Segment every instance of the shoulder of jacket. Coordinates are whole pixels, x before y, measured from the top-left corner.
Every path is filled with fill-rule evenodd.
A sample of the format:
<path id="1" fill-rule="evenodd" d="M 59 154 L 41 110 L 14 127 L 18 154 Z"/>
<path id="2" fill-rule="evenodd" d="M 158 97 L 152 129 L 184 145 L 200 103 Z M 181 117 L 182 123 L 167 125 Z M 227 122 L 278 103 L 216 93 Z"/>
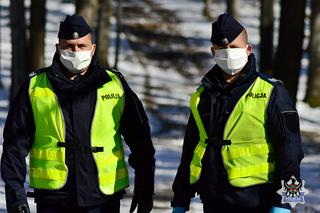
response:
<path id="1" fill-rule="evenodd" d="M 199 85 L 195 91 L 196 92 L 201 92 L 202 93 L 205 89 L 205 85 L 204 87 L 201 83 L 201 85 Z"/>
<path id="2" fill-rule="evenodd" d="M 42 68 L 32 72 L 27 76 L 30 78 L 34 77 L 42 73 L 46 72 L 51 68 L 49 67 L 44 67 L 46 68 Z"/>
<path id="3" fill-rule="evenodd" d="M 129 92 L 133 92 L 122 73 L 118 71 L 118 70 L 114 68 L 106 67 L 105 69 L 108 73 L 109 76 L 110 74 L 111 73 L 117 77 L 121 84 L 123 89 L 126 94 Z"/>
<path id="4" fill-rule="evenodd" d="M 121 79 L 124 80 L 124 78 L 123 74 L 116 69 L 115 68 L 111 68 L 106 66 L 105 69 L 106 70 L 114 74 Z"/>
<path id="5" fill-rule="evenodd" d="M 268 74 L 264 73 L 258 73 L 258 76 L 262 79 L 266 81 L 274 86 L 284 85 L 282 84 L 284 84 L 281 80 L 274 78 Z"/>
<path id="6" fill-rule="evenodd" d="M 196 91 L 201 90 L 199 89 L 203 88 L 205 87 L 201 84 L 197 86 L 195 90 Z"/>

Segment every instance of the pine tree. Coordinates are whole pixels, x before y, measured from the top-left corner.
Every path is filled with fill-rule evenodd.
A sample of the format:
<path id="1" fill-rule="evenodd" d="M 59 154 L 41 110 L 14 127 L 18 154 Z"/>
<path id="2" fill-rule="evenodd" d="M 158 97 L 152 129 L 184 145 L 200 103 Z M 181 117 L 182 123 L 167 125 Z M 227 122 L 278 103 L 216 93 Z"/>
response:
<path id="1" fill-rule="evenodd" d="M 275 62 L 275 77 L 283 81 L 293 101 L 296 102 L 296 98 L 298 86 L 298 82 L 300 74 L 301 61 L 302 55 L 302 47 L 304 36 L 304 30 L 305 8 L 306 3 L 305 0 L 281 0 L 281 12 L 279 34 L 279 39 L 276 59 Z"/>
<path id="2" fill-rule="evenodd" d="M 227 0 L 227 13 L 232 16 L 236 19 L 239 20 L 240 17 L 239 12 L 240 4 L 240 0 Z"/>
<path id="3" fill-rule="evenodd" d="M 12 103 L 20 87 L 24 81 L 28 72 L 27 69 L 26 51 L 27 47 L 26 36 L 26 28 L 25 13 L 24 0 L 10 0 L 10 22 L 11 32 L 12 54 L 11 79 L 11 95 L 10 99 Z"/>
<path id="4" fill-rule="evenodd" d="M 260 27 L 260 46 L 259 50 L 260 60 L 260 71 L 265 73 L 272 74 L 273 60 L 273 35 L 274 29 L 273 22 L 274 24 L 273 8 L 274 0 L 261 0 L 261 6 Z"/>
<path id="5" fill-rule="evenodd" d="M 28 53 L 29 59 L 29 67 L 28 72 L 31 72 L 36 70 L 37 69 L 44 67 L 44 59 L 45 37 L 45 33 L 46 11 L 46 0 L 42 0 L 40 1 L 36 0 L 32 0 L 31 3 L 31 11 L 30 32 L 29 49 Z"/>
<path id="6" fill-rule="evenodd" d="M 319 107 L 320 105 L 320 48 L 319 50 L 320 44 L 320 2 L 317 0 L 313 0 L 312 3 L 311 26 L 310 24 L 311 30 L 310 43 L 309 48 L 310 58 L 309 71 L 307 87 L 306 95 L 305 100 L 310 106 L 315 107 Z"/>

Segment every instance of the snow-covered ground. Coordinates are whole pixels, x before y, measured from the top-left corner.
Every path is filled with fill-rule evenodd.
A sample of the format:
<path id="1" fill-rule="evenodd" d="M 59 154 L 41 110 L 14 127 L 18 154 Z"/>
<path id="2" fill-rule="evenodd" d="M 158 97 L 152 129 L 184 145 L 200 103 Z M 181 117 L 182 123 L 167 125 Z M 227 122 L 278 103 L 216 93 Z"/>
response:
<path id="1" fill-rule="evenodd" d="M 202 15 L 203 4 L 201 0 L 125 0 L 124 5 L 124 15 L 128 17 L 123 20 L 127 27 L 121 35 L 122 48 L 118 67 L 146 106 L 150 120 L 155 148 L 157 161 L 155 189 L 156 193 L 154 208 L 153 212 L 170 212 L 171 187 L 180 159 L 184 128 L 189 112 L 188 107 L 189 97 L 199 82 L 202 76 L 214 63 L 210 55 L 210 44 L 211 22 Z M 307 78 L 306 73 L 302 72 L 300 79 L 297 108 L 299 112 L 305 152 L 305 157 L 302 163 L 301 174 L 306 183 L 306 187 L 310 190 L 310 194 L 306 196 L 306 204 L 320 212 L 320 108 L 312 109 L 306 104 L 302 102 Z M 134 42 L 141 38 L 130 31 L 130 27 L 132 23 L 136 24 L 160 26 L 155 30 L 161 35 L 169 32 L 178 38 L 185 38 L 169 44 L 162 41 L 162 49 L 178 51 L 195 50 L 195 54 L 200 52 L 204 59 L 200 70 L 196 60 L 185 61 L 179 68 L 171 65 L 166 58 L 160 60 L 149 58 L 138 48 L 134 46 Z M 1 46 L 1 60 L 0 75 L 4 89 L 0 91 L 0 130 L 1 136 L 8 109 L 8 89 L 10 85 L 10 69 L 11 51 L 9 21 L 9 0 L 1 0 L 0 4 Z M 46 29 L 46 65 L 50 64 L 54 52 L 59 22 L 63 20 L 65 14 L 72 14 L 75 7 L 71 4 L 63 3 L 59 0 L 48 0 L 47 7 L 48 11 Z M 249 39 L 255 46 L 255 53 L 258 53 L 259 33 L 259 1 L 249 0 L 242 0 L 240 13 L 242 22 L 249 32 Z M 224 12 L 226 8 L 222 1 L 214 1 L 211 14 L 215 17 Z M 0 180 L 0 212 L 5 212 L 4 183 Z M 199 199 L 194 199 L 191 208 L 193 212 L 201 212 L 202 207 Z M 130 196 L 123 200 L 121 212 L 127 212 L 130 205 Z M 113 45 L 110 49 L 110 63 L 114 62 L 114 44 L 115 32 L 111 34 Z M 145 49 L 157 47 L 158 43 L 151 38 Z M 141 11 L 141 15 L 134 17 L 128 9 L 133 8 Z M 304 71 L 308 64 L 308 60 L 304 59 L 302 62 Z M 276 4 L 275 9 L 276 17 L 279 17 L 279 8 Z M 30 198 L 30 206 L 35 213 L 35 206 Z M 298 212 L 308 212 L 304 209 L 300 207 Z M 116 22 L 112 18 L 113 28 Z M 132 187 L 127 192 L 132 193 Z M 2 151 L 2 146 L 0 146 L 0 154 Z"/>

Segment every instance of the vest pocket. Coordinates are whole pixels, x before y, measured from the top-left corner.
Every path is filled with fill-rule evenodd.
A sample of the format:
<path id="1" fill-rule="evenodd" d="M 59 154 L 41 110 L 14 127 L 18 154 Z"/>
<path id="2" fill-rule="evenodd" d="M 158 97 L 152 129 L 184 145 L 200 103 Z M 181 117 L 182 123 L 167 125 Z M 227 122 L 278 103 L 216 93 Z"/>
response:
<path id="1" fill-rule="evenodd" d="M 265 142 L 254 144 L 248 144 L 248 142 L 241 143 L 235 141 L 234 144 L 230 146 L 224 146 L 222 149 L 223 162 L 226 170 L 228 174 L 228 178 L 231 185 L 239 187 L 243 187 L 270 182 L 275 168 L 273 150 L 272 145 Z"/>

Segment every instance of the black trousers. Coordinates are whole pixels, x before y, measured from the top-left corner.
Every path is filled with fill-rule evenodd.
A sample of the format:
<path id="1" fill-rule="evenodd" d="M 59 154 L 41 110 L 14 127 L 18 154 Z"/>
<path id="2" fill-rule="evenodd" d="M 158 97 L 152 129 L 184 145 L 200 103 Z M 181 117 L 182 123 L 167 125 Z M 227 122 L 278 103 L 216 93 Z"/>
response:
<path id="1" fill-rule="evenodd" d="M 70 205 L 66 203 L 56 204 L 58 203 L 52 204 L 54 203 L 37 203 L 37 213 L 74 213 L 72 212 L 81 213 L 120 213 L 120 199 L 118 200 L 113 200 L 104 204 L 98 206 L 84 207 L 78 207 Z"/>

